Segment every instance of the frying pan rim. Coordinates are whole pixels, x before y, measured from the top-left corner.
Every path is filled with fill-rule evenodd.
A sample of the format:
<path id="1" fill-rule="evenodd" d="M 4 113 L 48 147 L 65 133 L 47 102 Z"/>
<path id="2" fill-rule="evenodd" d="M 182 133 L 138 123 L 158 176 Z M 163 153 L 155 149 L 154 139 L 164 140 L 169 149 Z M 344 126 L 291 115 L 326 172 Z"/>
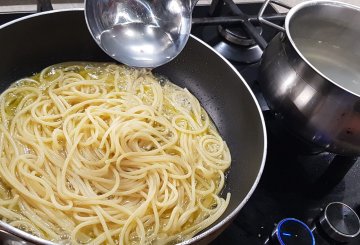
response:
<path id="1" fill-rule="evenodd" d="M 265 164 L 266 159 L 268 142 L 267 141 L 267 134 L 265 122 L 263 114 L 260 105 L 250 87 L 242 76 L 231 63 L 218 52 L 205 42 L 200 39 L 194 35 L 190 34 L 190 38 L 191 38 L 203 45 L 207 48 L 222 59 L 233 71 L 239 78 L 250 94 L 257 109 L 261 122 L 263 137 L 264 146 L 262 151 L 262 155 L 261 164 L 258 173 L 252 186 L 245 197 L 235 209 L 228 215 L 218 223 L 206 231 L 202 232 L 190 239 L 179 243 L 183 245 L 190 244 L 200 240 L 214 232 L 233 219 L 247 202 L 255 190 L 259 182 L 263 172 Z M 23 238 L 31 242 L 35 242 L 40 244 L 53 245 L 57 245 L 50 241 L 31 235 L 4 222 L 0 222 L 0 229 L 10 233 L 18 237 Z M 15 23 L 28 19 L 33 18 L 39 16 L 61 12 L 73 12 L 80 11 L 84 12 L 84 8 L 73 8 L 69 9 L 64 9 L 54 10 L 31 14 L 8 22 L 0 26 L 0 30 Z M 19 236 L 20 233 L 23 236 Z"/>

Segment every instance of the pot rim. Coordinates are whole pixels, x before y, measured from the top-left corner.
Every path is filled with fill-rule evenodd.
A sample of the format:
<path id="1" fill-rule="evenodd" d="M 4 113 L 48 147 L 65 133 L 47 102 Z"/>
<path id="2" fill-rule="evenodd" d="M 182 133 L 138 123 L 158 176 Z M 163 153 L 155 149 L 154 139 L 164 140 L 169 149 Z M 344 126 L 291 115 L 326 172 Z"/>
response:
<path id="1" fill-rule="evenodd" d="M 355 96 L 360 97 L 360 94 L 357 93 L 351 90 L 346 88 L 327 76 L 323 73 L 310 62 L 302 53 L 298 48 L 290 32 L 290 27 L 293 16 L 299 11 L 304 8 L 313 6 L 324 5 L 339 7 L 343 7 L 351 9 L 356 11 L 360 14 L 360 7 L 356 6 L 352 4 L 336 1 L 330 0 L 316 0 L 314 1 L 310 0 L 301 3 L 290 9 L 285 19 L 285 31 L 288 38 L 292 46 L 300 57 L 303 60 L 317 73 L 325 79 L 341 89 L 346 91 Z"/>

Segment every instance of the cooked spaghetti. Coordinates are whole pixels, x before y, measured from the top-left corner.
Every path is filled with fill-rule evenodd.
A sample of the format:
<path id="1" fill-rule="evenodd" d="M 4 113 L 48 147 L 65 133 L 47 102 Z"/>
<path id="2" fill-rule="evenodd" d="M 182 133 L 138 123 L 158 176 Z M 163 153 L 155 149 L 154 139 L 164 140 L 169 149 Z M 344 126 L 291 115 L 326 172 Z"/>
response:
<path id="1" fill-rule="evenodd" d="M 39 237 L 56 242 L 71 244 L 163 244 L 179 242 L 190 238 L 217 220 L 225 210 L 230 200 L 230 193 L 223 199 L 219 195 L 224 185 L 224 172 L 229 168 L 231 159 L 229 150 L 197 99 L 187 89 L 181 89 L 164 78 L 154 76 L 151 71 L 104 63 L 65 63 L 49 67 L 32 77 L 19 80 L 0 95 L 1 118 L 0 127 L 0 215 L 5 222 Z"/>

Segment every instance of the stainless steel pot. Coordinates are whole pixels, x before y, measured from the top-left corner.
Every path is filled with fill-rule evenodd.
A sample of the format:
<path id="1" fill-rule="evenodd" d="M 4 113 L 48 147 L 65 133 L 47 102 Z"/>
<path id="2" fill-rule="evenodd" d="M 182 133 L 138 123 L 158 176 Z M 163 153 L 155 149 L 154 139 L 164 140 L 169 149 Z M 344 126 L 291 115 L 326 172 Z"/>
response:
<path id="1" fill-rule="evenodd" d="M 286 17 L 285 28 L 266 21 L 260 17 L 270 0 L 267 0 L 259 15 L 259 20 L 282 31 L 269 44 L 265 50 L 262 59 L 259 80 L 263 93 L 271 108 L 279 113 L 287 126 L 294 132 L 304 139 L 324 148 L 328 151 L 343 155 L 360 155 L 360 8 L 348 4 L 332 1 L 312 1 L 301 3 L 290 10 Z"/>

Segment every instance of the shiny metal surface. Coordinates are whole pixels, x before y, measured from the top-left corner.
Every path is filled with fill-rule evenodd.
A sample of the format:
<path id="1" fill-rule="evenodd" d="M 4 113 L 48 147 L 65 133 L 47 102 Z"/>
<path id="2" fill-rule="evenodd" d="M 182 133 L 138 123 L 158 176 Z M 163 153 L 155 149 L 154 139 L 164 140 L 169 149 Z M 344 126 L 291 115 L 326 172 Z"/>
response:
<path id="1" fill-rule="evenodd" d="M 0 230 L 0 240 L 2 245 L 34 245 L 34 243 L 31 243 L 24 240 L 23 239 L 9 233 L 4 231 Z"/>
<path id="2" fill-rule="evenodd" d="M 189 37 L 191 26 L 191 20 L 192 10 L 197 0 L 168 0 L 164 1 L 156 0 L 85 0 L 85 14 L 88 27 L 93 37 L 99 46 L 109 55 L 119 62 L 132 66 L 139 67 L 156 67 L 164 64 L 170 61 L 178 55 L 184 47 Z"/>
<path id="3" fill-rule="evenodd" d="M 351 241 L 354 238 L 359 235 L 360 231 L 360 220 L 358 216 L 354 210 L 347 205 L 343 203 L 339 202 L 333 202 L 328 204 L 319 219 L 319 224 L 323 232 L 329 237 L 336 242 L 342 243 Z"/>
<path id="4" fill-rule="evenodd" d="M 0 238 L 1 244 L 18 245 L 35 245 L 33 244 L 40 245 L 57 245 L 54 243 L 32 235 L 26 232 L 12 226 L 4 222 L 0 221 Z"/>
<path id="5" fill-rule="evenodd" d="M 264 53 L 261 66 L 260 85 L 271 108 L 280 113 L 286 125 L 304 139 L 324 148 L 328 151 L 344 155 L 360 155 L 360 41 L 360 8 L 347 4 L 331 1 L 310 1 L 298 5 L 289 11 L 285 24 L 286 34 L 280 33 L 270 42 Z"/>
<path id="6" fill-rule="evenodd" d="M 285 32 L 285 28 L 274 23 L 264 18 L 263 17 L 265 11 L 269 5 L 270 3 L 274 3 L 282 6 L 289 9 L 291 8 L 286 5 L 285 6 L 282 2 L 271 0 L 265 0 L 258 14 L 258 19 L 260 23 L 267 25 L 276 29 L 280 31 Z"/>
<path id="7" fill-rule="evenodd" d="M 257 43 L 253 39 L 249 37 L 245 31 L 241 28 L 233 28 L 225 27 L 221 25 L 218 26 L 218 31 L 222 37 L 230 43 L 242 46 L 249 46 L 254 45 Z M 261 26 L 257 26 L 256 29 L 261 36 L 263 30 Z"/>

